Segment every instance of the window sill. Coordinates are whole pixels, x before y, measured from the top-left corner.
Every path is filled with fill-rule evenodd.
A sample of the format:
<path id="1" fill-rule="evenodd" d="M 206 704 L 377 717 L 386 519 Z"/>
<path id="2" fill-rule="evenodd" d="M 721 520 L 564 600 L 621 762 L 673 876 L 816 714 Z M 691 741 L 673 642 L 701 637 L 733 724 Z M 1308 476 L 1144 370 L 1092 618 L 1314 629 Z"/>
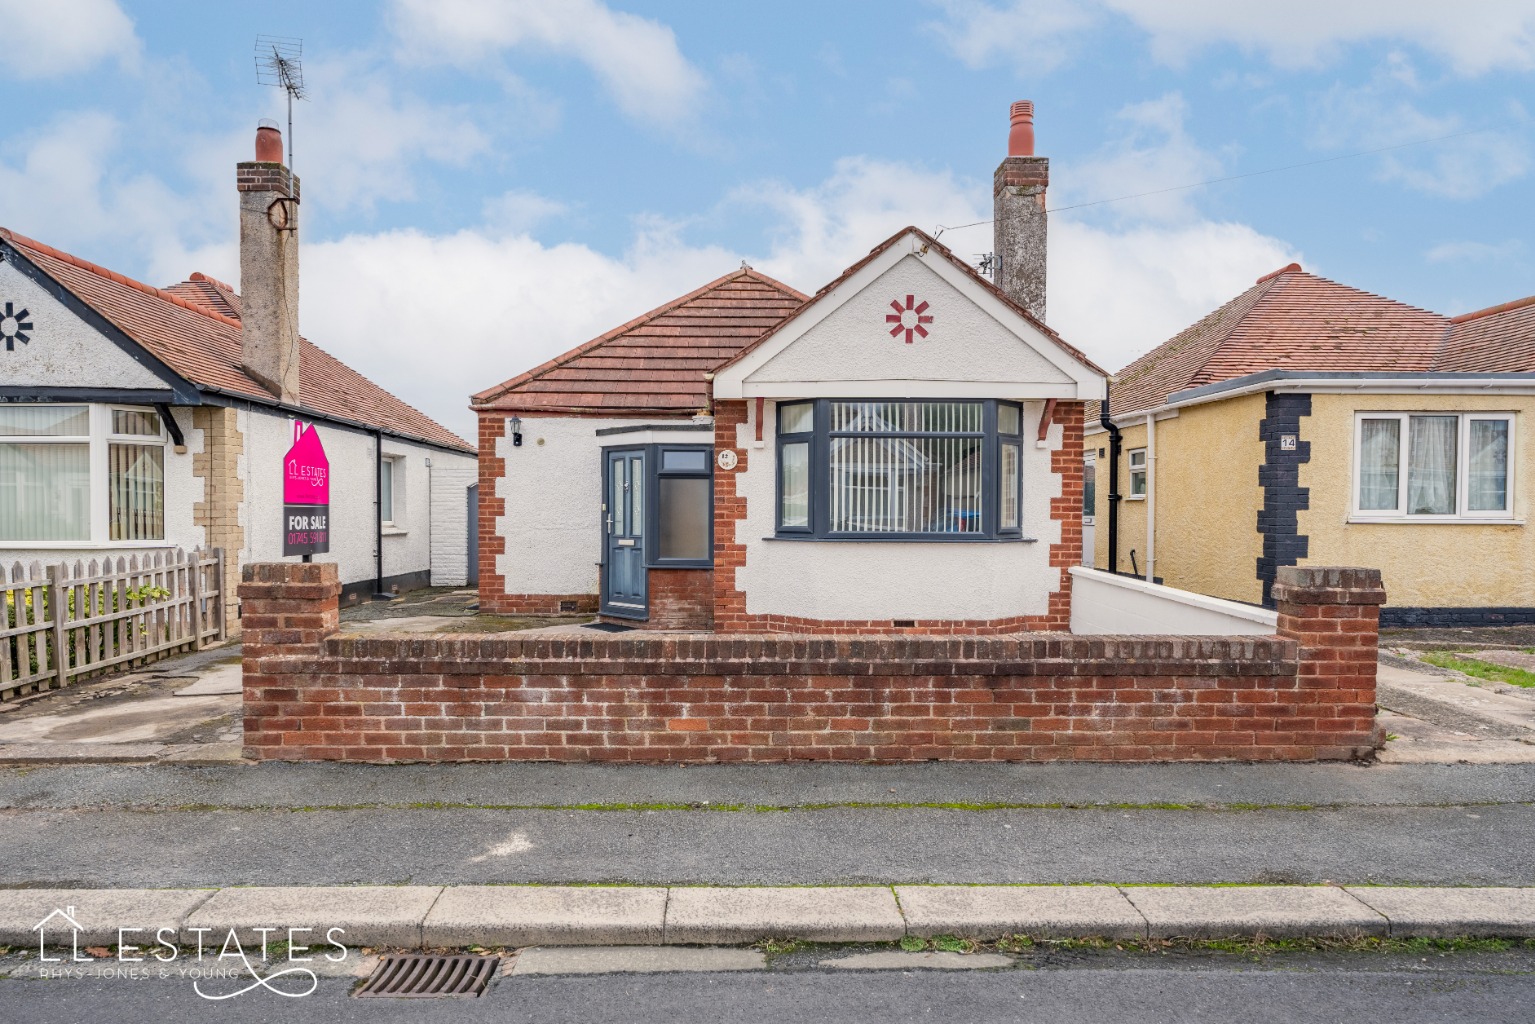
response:
<path id="1" fill-rule="evenodd" d="M 1122 500 L 1127 501 L 1145 501 L 1147 496 L 1143 494 L 1144 495 L 1124 495 Z"/>
<path id="2" fill-rule="evenodd" d="M 397 536 L 404 536 L 410 532 L 406 529 L 390 525 L 383 525 L 381 532 L 384 537 Z"/>
<path id="3" fill-rule="evenodd" d="M 1455 525 L 1478 526 L 1525 526 L 1525 520 L 1513 518 L 1480 518 L 1445 516 L 1371 516 L 1351 515 L 1346 520 L 1347 524 L 1369 525 L 1376 524 L 1399 525 Z"/>
<path id="4" fill-rule="evenodd" d="M 797 543 L 850 543 L 859 544 L 878 543 L 908 545 L 913 544 L 1028 544 L 1037 543 L 1037 538 L 1027 536 L 1002 538 L 965 536 L 959 535 L 947 536 L 845 537 L 841 536 L 821 537 L 806 535 L 775 535 L 761 538 L 766 541 Z"/>

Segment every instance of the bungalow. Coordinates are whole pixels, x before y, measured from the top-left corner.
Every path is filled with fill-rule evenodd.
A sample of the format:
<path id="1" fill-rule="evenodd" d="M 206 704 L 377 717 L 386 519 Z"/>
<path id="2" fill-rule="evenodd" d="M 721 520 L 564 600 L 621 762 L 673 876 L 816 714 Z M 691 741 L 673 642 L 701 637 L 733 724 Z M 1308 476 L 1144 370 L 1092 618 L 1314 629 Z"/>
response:
<path id="1" fill-rule="evenodd" d="M 257 160 L 238 165 L 243 295 L 202 273 L 163 289 L 144 284 L 11 231 L 0 228 L 0 563 L 71 561 L 201 546 L 224 548 L 227 626 L 238 629 L 234 583 L 246 562 L 275 560 L 296 549 L 336 563 L 350 595 L 435 583 L 462 585 L 468 578 L 469 504 L 475 479 L 474 449 L 458 437 L 297 334 L 299 180 L 282 165 L 282 141 L 275 127 L 257 130 Z"/>
<path id="2" fill-rule="evenodd" d="M 1108 486 L 1097 487 L 1094 565 L 1200 593 L 1272 607 L 1276 570 L 1285 565 L 1358 565 L 1380 567 L 1390 602 L 1382 611 L 1383 626 L 1535 623 L 1535 533 L 1528 524 L 1535 505 L 1535 297 L 1450 318 L 1309 274 L 1293 264 L 1260 278 L 1254 286 L 1120 371 L 1111 385 L 1109 410 L 1087 429 L 1084 455 Z"/>
<path id="3" fill-rule="evenodd" d="M 1103 394 L 1104 373 L 1044 324 L 1047 159 L 1033 155 L 1032 104 L 1013 106 L 1009 151 L 994 179 L 999 288 L 921 229 L 903 228 L 810 297 L 745 266 L 472 398 L 480 432 L 480 595 L 485 611 L 596 611 L 616 625 L 732 631 L 994 632 L 1069 627 L 1070 567 L 1080 562 L 1082 404 Z"/>

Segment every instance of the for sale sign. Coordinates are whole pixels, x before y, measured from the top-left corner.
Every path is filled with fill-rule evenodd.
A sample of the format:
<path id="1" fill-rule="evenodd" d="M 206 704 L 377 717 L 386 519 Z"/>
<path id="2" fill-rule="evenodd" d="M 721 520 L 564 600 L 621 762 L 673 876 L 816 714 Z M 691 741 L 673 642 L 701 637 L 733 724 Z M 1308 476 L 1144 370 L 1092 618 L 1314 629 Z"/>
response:
<path id="1" fill-rule="evenodd" d="M 315 426 L 294 421 L 294 441 L 284 460 L 284 555 L 306 555 L 329 552 L 329 464 Z"/>

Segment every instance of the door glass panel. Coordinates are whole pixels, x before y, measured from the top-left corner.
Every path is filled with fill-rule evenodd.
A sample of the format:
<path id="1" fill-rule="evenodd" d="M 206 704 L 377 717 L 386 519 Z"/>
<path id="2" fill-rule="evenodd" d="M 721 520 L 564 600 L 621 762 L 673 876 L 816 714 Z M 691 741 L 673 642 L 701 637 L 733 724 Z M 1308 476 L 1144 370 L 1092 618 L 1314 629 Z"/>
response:
<path id="1" fill-rule="evenodd" d="M 643 459 L 638 455 L 627 460 L 629 468 L 627 483 L 630 509 L 628 535 L 637 536 L 643 533 L 644 513 L 644 488 Z"/>
<path id="2" fill-rule="evenodd" d="M 627 531 L 625 513 L 626 506 L 624 485 L 625 461 L 621 459 L 614 459 L 610 462 L 611 474 L 610 503 L 609 513 L 611 522 L 610 532 L 617 535 L 624 535 Z"/>

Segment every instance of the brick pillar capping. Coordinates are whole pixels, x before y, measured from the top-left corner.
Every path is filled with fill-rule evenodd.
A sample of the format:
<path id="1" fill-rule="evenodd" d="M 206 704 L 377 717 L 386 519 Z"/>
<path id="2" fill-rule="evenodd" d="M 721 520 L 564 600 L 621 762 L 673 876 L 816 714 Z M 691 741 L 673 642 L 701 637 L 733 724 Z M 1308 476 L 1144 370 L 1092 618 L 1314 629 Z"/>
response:
<path id="1" fill-rule="evenodd" d="M 239 592 L 243 605 L 244 641 L 243 651 L 247 669 L 260 648 L 318 645 L 326 637 L 338 631 L 340 583 L 337 566 L 333 563 L 253 563 L 245 566 Z"/>
<path id="2" fill-rule="evenodd" d="M 1277 570 L 1273 593 L 1278 613 L 1277 635 L 1299 642 L 1298 686 L 1303 690 L 1320 691 L 1315 698 L 1331 706 L 1334 718 L 1351 720 L 1360 733 L 1373 733 L 1377 746 L 1381 737 L 1375 724 L 1379 615 L 1386 598 L 1380 570 L 1362 568 L 1281 566 Z"/>

